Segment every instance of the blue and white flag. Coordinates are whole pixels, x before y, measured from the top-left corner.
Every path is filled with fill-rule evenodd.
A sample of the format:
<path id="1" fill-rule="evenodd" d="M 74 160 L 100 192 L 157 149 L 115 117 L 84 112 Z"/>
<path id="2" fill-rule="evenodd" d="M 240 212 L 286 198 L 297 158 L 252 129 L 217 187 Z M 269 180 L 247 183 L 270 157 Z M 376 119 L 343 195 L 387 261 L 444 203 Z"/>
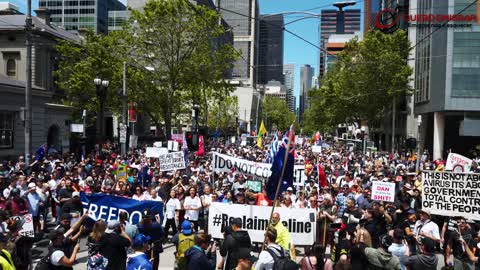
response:
<path id="1" fill-rule="evenodd" d="M 188 161 L 189 163 L 188 154 L 188 144 L 186 138 L 186 134 L 184 131 L 183 136 L 182 145 L 182 149 L 184 153 L 185 167 L 188 168 Z"/>
<path id="2" fill-rule="evenodd" d="M 38 161 L 42 160 L 47 152 L 48 145 L 49 144 L 45 143 L 37 149 L 35 153 L 36 159 Z"/>
<path id="3" fill-rule="evenodd" d="M 278 194 L 280 194 L 288 188 L 293 186 L 294 175 L 295 151 L 295 146 L 294 139 L 295 135 L 294 128 L 293 124 L 292 124 L 289 131 L 287 132 L 279 145 L 277 153 L 274 157 L 271 169 L 272 174 L 267 181 L 266 188 L 268 196 L 270 200 L 274 200 L 275 198 L 277 187 L 281 181 L 280 189 Z M 285 165 L 285 168 L 283 178 L 281 178 L 282 170 Z M 286 163 L 284 165 L 285 159 L 285 155 L 289 155 L 287 157 Z M 288 147 L 288 153 L 286 152 Z"/>
<path id="4" fill-rule="evenodd" d="M 278 137 L 278 131 L 276 131 L 273 139 L 270 146 L 270 152 L 269 163 L 273 163 L 274 158 L 276 154 L 278 151 L 279 144 Z"/>

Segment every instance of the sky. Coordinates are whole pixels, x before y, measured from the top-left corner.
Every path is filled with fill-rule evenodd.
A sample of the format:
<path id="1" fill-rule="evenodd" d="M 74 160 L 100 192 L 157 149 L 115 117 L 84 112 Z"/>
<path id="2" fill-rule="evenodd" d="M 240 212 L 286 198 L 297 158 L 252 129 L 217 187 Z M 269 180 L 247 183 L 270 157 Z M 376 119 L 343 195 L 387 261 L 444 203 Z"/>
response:
<path id="1" fill-rule="evenodd" d="M 297 106 L 299 101 L 300 77 L 300 67 L 305 64 L 311 65 L 315 70 L 315 74 L 318 74 L 318 69 L 319 49 L 294 36 L 287 32 L 284 32 L 284 64 L 290 63 L 295 64 L 295 87 L 294 91 L 297 98 Z M 273 14 L 291 11 L 308 11 L 316 14 L 320 13 L 322 9 L 328 9 L 335 8 L 331 5 L 337 0 L 259 0 L 260 14 Z M 286 28 L 305 39 L 315 44 L 319 44 L 319 35 L 318 31 L 319 21 L 319 17 L 313 17 L 308 19 L 303 20 L 287 25 Z M 285 23 L 292 21 L 308 15 L 296 14 L 285 15 Z M 10 2 L 19 6 L 22 11 L 26 10 L 26 0 L 10 0 Z M 348 8 L 359 8 L 363 10 L 363 0 L 357 0 L 357 5 Z M 38 7 L 38 0 L 32 0 L 32 11 Z M 121 0 L 121 2 L 126 2 L 126 0 Z"/>
<path id="2" fill-rule="evenodd" d="M 318 75 L 319 48 L 318 49 L 287 32 L 284 32 L 284 64 L 292 63 L 295 64 L 295 86 L 294 91 L 297 98 L 297 107 L 299 102 L 300 80 L 300 67 L 306 63 L 315 68 L 314 73 Z M 303 11 L 308 10 L 313 13 L 318 14 L 323 9 L 333 9 L 332 3 L 341 1 L 329 0 L 259 0 L 260 10 L 260 14 L 272 14 L 290 11 Z M 312 18 L 303 20 L 286 25 L 286 29 L 291 31 L 305 39 L 315 44 L 319 45 L 319 35 L 318 31 L 319 23 L 319 18 Z M 308 15 L 296 14 L 285 16 L 285 23 L 295 20 Z M 363 1 L 357 1 L 358 3 L 354 6 L 349 7 L 349 9 L 360 8 L 363 12 Z"/>

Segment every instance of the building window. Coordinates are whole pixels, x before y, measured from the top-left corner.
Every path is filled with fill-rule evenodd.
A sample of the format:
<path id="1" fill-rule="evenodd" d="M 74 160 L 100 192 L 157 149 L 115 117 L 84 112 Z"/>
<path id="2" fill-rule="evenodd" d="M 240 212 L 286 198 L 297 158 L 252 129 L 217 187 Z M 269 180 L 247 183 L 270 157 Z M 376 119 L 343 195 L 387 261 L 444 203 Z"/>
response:
<path id="1" fill-rule="evenodd" d="M 15 116 L 14 112 L 2 111 L 0 111 L 0 148 L 13 148 L 14 125 L 14 116 Z"/>
<path id="2" fill-rule="evenodd" d="M 17 75 L 17 69 L 16 60 L 14 59 L 8 59 L 6 63 L 6 74 L 8 77 L 16 79 Z"/>

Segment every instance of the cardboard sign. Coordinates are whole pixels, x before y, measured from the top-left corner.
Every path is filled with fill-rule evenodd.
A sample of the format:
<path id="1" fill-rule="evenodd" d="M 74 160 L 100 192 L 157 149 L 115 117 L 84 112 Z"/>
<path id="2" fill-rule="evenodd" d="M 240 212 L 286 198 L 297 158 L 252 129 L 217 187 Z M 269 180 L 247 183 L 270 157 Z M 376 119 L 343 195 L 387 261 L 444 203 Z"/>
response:
<path id="1" fill-rule="evenodd" d="M 157 158 L 161 155 L 163 154 L 167 154 L 168 152 L 167 148 L 155 147 L 147 147 L 146 150 L 145 156 L 149 158 L 151 157 L 153 158 Z"/>
<path id="2" fill-rule="evenodd" d="M 35 236 L 34 232 L 33 219 L 32 214 L 24 214 L 26 215 L 18 216 L 14 216 L 10 218 L 14 220 L 15 220 L 21 224 L 23 223 L 22 228 L 19 232 L 20 235 L 33 238 Z"/>
<path id="3" fill-rule="evenodd" d="M 246 182 L 248 189 L 256 193 L 260 193 L 261 191 L 262 186 L 262 182 L 260 181 L 250 181 L 250 180 Z"/>
<path id="4" fill-rule="evenodd" d="M 372 183 L 372 187 L 371 196 L 372 200 L 394 202 L 395 194 L 395 183 L 386 182 L 378 181 L 373 181 Z"/>
<path id="5" fill-rule="evenodd" d="M 461 155 L 453 153 L 449 153 L 446 163 L 445 168 L 445 170 L 449 171 L 462 172 L 469 172 L 473 161 L 470 159 Z"/>
<path id="6" fill-rule="evenodd" d="M 433 214 L 452 217 L 461 216 L 469 219 L 480 220 L 480 174 L 466 173 L 443 172 L 429 171 L 422 171 L 423 190 L 422 195 L 422 208 L 429 211 Z"/>
<path id="7" fill-rule="evenodd" d="M 172 152 L 167 154 L 163 154 L 159 156 L 160 171 L 170 171 L 174 170 L 185 169 L 185 163 L 184 154 L 181 150 L 177 152 Z"/>
<path id="8" fill-rule="evenodd" d="M 221 228 L 230 224 L 230 220 L 239 216 L 242 220 L 242 230 L 247 231 L 252 242 L 263 242 L 266 229 L 268 225 L 268 220 L 271 213 L 271 207 L 267 206 L 260 206 L 233 204 L 218 203 L 214 202 L 209 208 L 208 232 L 214 238 L 218 238 L 223 239 L 223 235 Z M 279 213 L 284 226 L 289 230 L 293 244 L 297 246 L 309 246 L 314 243 L 316 232 L 316 225 L 315 210 L 303 208 L 301 209 L 275 208 L 275 212 Z"/>

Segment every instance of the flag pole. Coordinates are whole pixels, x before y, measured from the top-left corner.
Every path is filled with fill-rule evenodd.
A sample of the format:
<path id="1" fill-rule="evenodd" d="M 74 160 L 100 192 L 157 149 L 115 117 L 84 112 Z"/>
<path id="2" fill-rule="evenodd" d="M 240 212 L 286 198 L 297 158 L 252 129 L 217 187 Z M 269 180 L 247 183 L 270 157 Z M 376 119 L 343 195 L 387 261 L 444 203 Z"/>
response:
<path id="1" fill-rule="evenodd" d="M 290 149 L 290 144 L 292 140 L 292 136 L 293 134 L 294 133 L 290 132 L 289 133 L 288 141 L 285 153 L 284 162 L 282 168 L 281 174 L 277 186 L 274 200 L 268 223 L 266 230 L 266 232 L 271 225 L 271 222 L 278 199 L 278 194 L 280 190 L 280 185 L 281 187 L 283 177 L 285 172 L 287 160 L 288 160 L 288 156 Z M 266 241 L 266 235 L 265 233 L 264 244 Z M 265 249 L 266 245 L 263 245 L 263 250 Z M 293 125 L 296 123 L 294 122 L 291 124 Z"/>

